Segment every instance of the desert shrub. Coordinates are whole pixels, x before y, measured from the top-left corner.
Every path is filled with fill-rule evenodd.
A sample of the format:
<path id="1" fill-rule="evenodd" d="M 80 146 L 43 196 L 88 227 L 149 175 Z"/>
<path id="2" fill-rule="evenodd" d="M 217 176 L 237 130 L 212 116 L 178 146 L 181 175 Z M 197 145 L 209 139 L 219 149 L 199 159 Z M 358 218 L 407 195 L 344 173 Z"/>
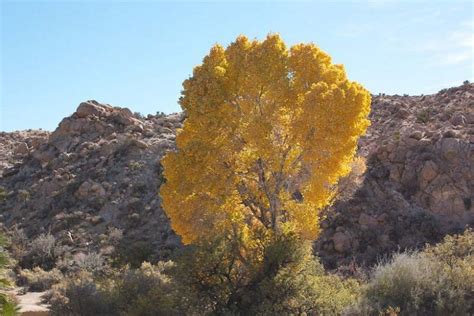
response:
<path id="1" fill-rule="evenodd" d="M 145 163 L 141 161 L 137 161 L 133 160 L 128 163 L 128 167 L 133 171 L 139 170 L 143 168 L 145 165 Z"/>
<path id="2" fill-rule="evenodd" d="M 173 275 L 182 288 L 180 292 L 187 299 L 181 304 L 188 304 L 191 312 L 202 314 L 220 314 L 269 315 L 310 313 L 321 314 L 339 314 L 349 305 L 354 303 L 358 296 L 358 283 L 352 280 L 345 281 L 335 275 L 327 275 L 322 266 L 312 254 L 311 246 L 294 235 L 282 235 L 263 247 L 262 260 L 257 259 L 252 262 L 241 261 L 241 249 L 224 238 L 206 242 L 187 250 L 178 259 Z"/>
<path id="3" fill-rule="evenodd" d="M 82 271 L 89 272 L 95 277 L 104 276 L 108 274 L 110 269 L 108 258 L 100 253 L 93 251 L 87 253 L 81 252 L 76 253 L 72 255 L 69 251 L 65 251 L 56 261 L 55 268 L 59 269 L 63 274 L 76 274 Z"/>
<path id="4" fill-rule="evenodd" d="M 432 113 L 427 109 L 421 109 L 416 115 L 417 122 L 422 123 L 426 123 L 430 121 L 432 116 Z"/>
<path id="5" fill-rule="evenodd" d="M 65 248 L 58 244 L 55 237 L 50 234 L 41 234 L 29 243 L 28 247 L 27 252 L 20 260 L 20 267 L 30 269 L 37 266 L 42 268 L 46 270 L 50 270 L 55 266 L 56 260 L 62 256 L 65 252 Z"/>
<path id="6" fill-rule="evenodd" d="M 111 229 L 110 227 L 107 233 L 107 241 L 106 243 L 110 245 L 114 245 L 115 246 L 119 244 L 123 237 L 123 231 L 120 229 L 113 227 Z"/>
<path id="7" fill-rule="evenodd" d="M 117 245 L 116 250 L 113 256 L 113 262 L 114 266 L 120 266 L 129 265 L 133 268 L 139 268 L 143 262 L 151 260 L 154 253 L 152 245 L 149 241 L 134 241 L 126 238 L 120 240 L 119 244 Z"/>
<path id="8" fill-rule="evenodd" d="M 56 261 L 55 264 L 55 268 L 59 269 L 63 274 L 74 273 L 78 271 L 79 269 L 76 263 L 74 255 L 67 249 Z"/>
<path id="9" fill-rule="evenodd" d="M 15 260 L 19 261 L 26 255 L 28 251 L 29 241 L 23 229 L 19 229 L 19 228 L 15 226 L 7 232 L 10 240 L 9 250 L 11 255 Z"/>
<path id="10" fill-rule="evenodd" d="M 435 273 L 435 266 L 431 261 L 417 253 L 401 253 L 395 255 L 392 259 L 387 262 L 381 262 L 375 267 L 372 278 L 366 289 L 366 295 L 367 301 L 363 304 L 368 304 L 373 307 L 374 313 L 390 307 L 398 307 L 403 311 L 414 311 L 418 309 L 419 302 L 424 300 L 433 301 L 434 298 L 431 289 L 433 285 L 431 276 Z"/>
<path id="11" fill-rule="evenodd" d="M 106 297 L 99 289 L 91 274 L 86 272 L 80 272 L 77 276 L 65 278 L 61 283 L 54 285 L 48 296 L 48 301 L 50 304 L 50 312 L 52 316 L 81 315 L 114 315 L 111 311 Z"/>
<path id="12" fill-rule="evenodd" d="M 14 299 L 3 291 L 12 285 L 7 275 L 9 265 L 11 261 L 9 255 L 6 250 L 7 240 L 4 235 L 0 235 L 0 314 L 6 316 L 10 316 L 17 315 L 19 309 Z"/>
<path id="13" fill-rule="evenodd" d="M 443 242 L 435 246 L 429 246 L 422 252 L 410 252 L 396 254 L 388 261 L 382 262 L 375 267 L 370 281 L 363 292 L 362 298 L 353 313 L 376 315 L 390 308 L 400 310 L 400 315 L 466 315 L 474 313 L 474 259 L 473 252 L 474 235 L 471 230 L 467 230 L 464 234 L 446 237 Z"/>
<path id="14" fill-rule="evenodd" d="M 156 265 L 144 262 L 139 269 L 126 269 L 112 278 L 112 283 L 108 285 L 108 291 L 109 301 L 113 309 L 117 314 L 130 315 L 168 315 L 177 313 L 179 307 L 176 301 L 175 289 L 171 279 L 166 273 L 173 265 L 171 262 L 160 262 Z"/>
<path id="15" fill-rule="evenodd" d="M 49 295 L 52 315 L 164 315 L 183 314 L 178 312 L 179 305 L 175 301 L 178 296 L 175 292 L 171 280 L 164 272 L 170 267 L 171 263 L 161 263 L 154 265 L 144 262 L 139 269 L 124 268 L 115 272 L 107 278 L 94 278 L 91 273 L 83 271 L 73 278 L 69 278 L 54 286 Z"/>
<path id="16" fill-rule="evenodd" d="M 301 241 L 296 235 L 278 237 L 264 246 L 261 260 L 249 257 L 252 262 L 242 262 L 237 259 L 239 248 L 224 238 L 203 243 L 197 247 L 189 247 L 177 256 L 177 263 L 161 262 L 155 265 L 145 262 L 137 269 L 123 267 L 106 275 L 98 275 L 84 270 L 75 276 L 66 278 L 52 288 L 49 298 L 53 315 L 164 315 L 239 314 L 248 315 L 291 314 L 311 313 L 329 315 L 341 314 L 346 307 L 355 303 L 359 295 L 359 284 L 353 280 L 344 280 L 336 275 L 327 274 L 317 259 L 313 256 L 310 243 Z"/>
<path id="17" fill-rule="evenodd" d="M 344 281 L 336 275 L 326 274 L 323 267 L 312 254 L 312 250 L 309 243 L 303 243 L 297 239 L 283 237 L 268 247 L 264 263 L 263 276 L 254 292 L 249 296 L 250 314 L 269 315 L 312 313 L 322 315 L 339 315 L 345 307 L 351 304 L 357 299 L 358 283 L 353 280 Z"/>
<path id="18" fill-rule="evenodd" d="M 21 201 L 25 203 L 29 200 L 31 196 L 30 192 L 29 192 L 26 190 L 20 190 L 16 193 L 18 193 L 18 197 L 20 200 Z"/>
<path id="19" fill-rule="evenodd" d="M 49 289 L 55 284 L 60 282 L 64 275 L 57 269 L 53 269 L 49 271 L 45 271 L 39 267 L 36 267 L 31 270 L 27 269 L 22 270 L 18 273 L 17 284 L 23 286 L 27 287 L 29 291 L 38 292 L 44 291 Z"/>
<path id="20" fill-rule="evenodd" d="M 314 294 L 314 301 L 313 303 L 315 307 L 313 310 L 317 311 L 317 314 L 324 315 L 339 315 L 349 306 L 355 303 L 360 295 L 360 286 L 359 282 L 353 279 L 343 279 L 339 276 L 334 274 L 326 273 L 314 277 L 312 290 Z"/>
<path id="21" fill-rule="evenodd" d="M 102 273 L 106 267 L 105 262 L 105 260 L 100 253 L 95 252 L 91 252 L 83 255 L 76 258 L 75 262 L 77 266 L 80 270 L 86 271 L 91 273 L 97 275 Z"/>
<path id="22" fill-rule="evenodd" d="M 471 259 L 474 259 L 474 232 L 469 227 L 463 234 L 453 235 L 447 235 L 442 242 L 434 246 L 428 246 L 424 252 L 426 255 L 434 260 L 440 260 L 451 268 L 455 268 L 457 265 L 462 264 L 463 261 L 471 261 Z"/>
<path id="23" fill-rule="evenodd" d="M 0 201 L 5 201 L 7 199 L 8 193 L 4 187 L 2 186 L 0 186 Z"/>
<path id="24" fill-rule="evenodd" d="M 430 260 L 437 263 L 437 276 L 433 276 L 437 281 L 437 296 L 435 301 L 436 307 L 435 311 L 444 314 L 474 314 L 474 232 L 470 229 L 468 229 L 462 234 L 450 236 L 446 236 L 442 242 L 434 246 L 429 246 L 423 251 L 423 255 Z"/>

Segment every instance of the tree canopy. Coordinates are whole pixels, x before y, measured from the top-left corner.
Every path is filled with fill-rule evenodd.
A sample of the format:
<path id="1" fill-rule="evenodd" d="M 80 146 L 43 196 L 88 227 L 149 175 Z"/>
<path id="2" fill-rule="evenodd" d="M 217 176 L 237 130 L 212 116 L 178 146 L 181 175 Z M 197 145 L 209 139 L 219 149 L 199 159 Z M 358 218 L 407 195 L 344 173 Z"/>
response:
<path id="1" fill-rule="evenodd" d="M 264 41 L 253 40 L 240 36 L 226 48 L 215 44 L 199 66 L 195 67 L 192 76 L 184 82 L 180 103 L 186 115 L 184 126 L 177 136 L 177 150 L 166 155 L 162 162 L 166 181 L 161 190 L 164 208 L 171 221 L 172 227 L 183 239 L 183 243 L 190 243 L 209 234 L 228 231 L 245 235 L 257 230 L 276 233 L 289 228 L 304 239 L 314 239 L 318 233 L 318 211 L 330 203 L 339 179 L 350 171 L 350 165 L 355 153 L 358 139 L 366 130 L 369 124 L 367 117 L 370 110 L 370 94 L 360 84 L 348 80 L 342 65 L 332 64 L 330 56 L 313 44 L 297 44 L 288 49 L 278 34 L 269 34 Z"/>

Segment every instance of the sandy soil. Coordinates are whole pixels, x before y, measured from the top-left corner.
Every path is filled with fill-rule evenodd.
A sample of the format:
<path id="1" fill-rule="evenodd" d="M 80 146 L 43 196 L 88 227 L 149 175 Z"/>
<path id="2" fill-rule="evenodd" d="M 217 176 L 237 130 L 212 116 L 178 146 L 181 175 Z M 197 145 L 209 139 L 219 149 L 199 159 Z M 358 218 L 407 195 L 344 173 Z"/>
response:
<path id="1" fill-rule="evenodd" d="M 21 293 L 20 289 L 16 289 L 10 292 L 17 298 L 20 309 L 20 316 L 45 316 L 49 315 L 48 310 L 49 312 L 48 305 L 42 303 L 41 297 L 46 293 L 44 292 L 29 292 L 25 294 Z"/>

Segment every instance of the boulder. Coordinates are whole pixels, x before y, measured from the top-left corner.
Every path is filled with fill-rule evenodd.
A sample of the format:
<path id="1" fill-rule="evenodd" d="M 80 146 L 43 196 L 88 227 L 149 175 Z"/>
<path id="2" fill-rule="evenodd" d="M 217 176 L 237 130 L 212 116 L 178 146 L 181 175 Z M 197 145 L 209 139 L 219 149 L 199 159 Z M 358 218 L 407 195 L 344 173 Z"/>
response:
<path id="1" fill-rule="evenodd" d="M 350 249 L 351 245 L 351 239 L 349 235 L 344 232 L 339 231 L 334 234 L 332 238 L 334 245 L 334 249 L 338 252 L 342 253 L 347 251 Z"/>
<path id="2" fill-rule="evenodd" d="M 421 171 L 420 176 L 421 174 L 421 179 L 426 182 L 430 182 L 432 180 L 436 177 L 438 173 L 437 172 L 438 167 L 437 166 L 433 161 L 430 160 L 425 162 Z"/>
<path id="3" fill-rule="evenodd" d="M 99 105 L 96 101 L 88 101 L 80 104 L 75 113 L 79 118 L 84 118 L 92 115 L 99 116 L 103 115 L 105 113 L 104 106 Z"/>
<path id="4" fill-rule="evenodd" d="M 459 126 L 466 125 L 466 118 L 463 114 L 459 113 L 457 113 L 451 118 L 450 122 L 455 126 Z"/>
<path id="5" fill-rule="evenodd" d="M 459 141 L 458 139 L 452 138 L 445 138 L 441 140 L 441 152 L 443 157 L 448 160 L 452 160 L 458 155 L 460 146 Z"/>
<path id="6" fill-rule="evenodd" d="M 75 196 L 80 199 L 87 199 L 93 197 L 104 197 L 106 194 L 106 192 L 102 185 L 93 181 L 84 181 L 75 192 Z"/>
<path id="7" fill-rule="evenodd" d="M 29 149 L 27 143 L 23 142 L 21 142 L 15 147 L 14 152 L 15 154 L 20 155 L 25 155 L 29 153 Z"/>
<path id="8" fill-rule="evenodd" d="M 378 223 L 377 219 L 365 213 L 361 213 L 359 217 L 358 222 L 361 226 L 369 227 L 377 225 Z"/>

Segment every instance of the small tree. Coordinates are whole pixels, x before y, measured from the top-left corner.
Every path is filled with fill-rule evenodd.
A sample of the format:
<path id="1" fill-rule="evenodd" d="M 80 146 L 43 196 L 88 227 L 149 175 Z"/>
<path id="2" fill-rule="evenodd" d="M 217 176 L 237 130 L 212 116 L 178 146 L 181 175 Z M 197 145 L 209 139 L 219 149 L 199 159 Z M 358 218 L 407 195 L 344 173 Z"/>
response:
<path id="1" fill-rule="evenodd" d="M 270 35 L 262 42 L 241 36 L 226 48 L 216 45 L 204 59 L 202 65 L 195 67 L 192 77 L 184 82 L 180 103 L 186 115 L 184 126 L 177 136 L 177 151 L 169 153 L 163 161 L 164 173 L 167 181 L 161 189 L 164 209 L 170 218 L 173 229 L 182 236 L 184 243 L 190 243 L 210 235 L 231 234 L 244 235 L 248 246 L 256 242 L 254 232 L 263 230 L 269 235 L 290 229 L 304 239 L 312 240 L 318 233 L 317 212 L 330 202 L 335 192 L 338 179 L 349 172 L 359 136 L 363 134 L 369 124 L 370 94 L 360 85 L 347 79 L 342 65 L 333 65 L 328 55 L 312 44 L 299 44 L 288 49 L 278 35 Z"/>

